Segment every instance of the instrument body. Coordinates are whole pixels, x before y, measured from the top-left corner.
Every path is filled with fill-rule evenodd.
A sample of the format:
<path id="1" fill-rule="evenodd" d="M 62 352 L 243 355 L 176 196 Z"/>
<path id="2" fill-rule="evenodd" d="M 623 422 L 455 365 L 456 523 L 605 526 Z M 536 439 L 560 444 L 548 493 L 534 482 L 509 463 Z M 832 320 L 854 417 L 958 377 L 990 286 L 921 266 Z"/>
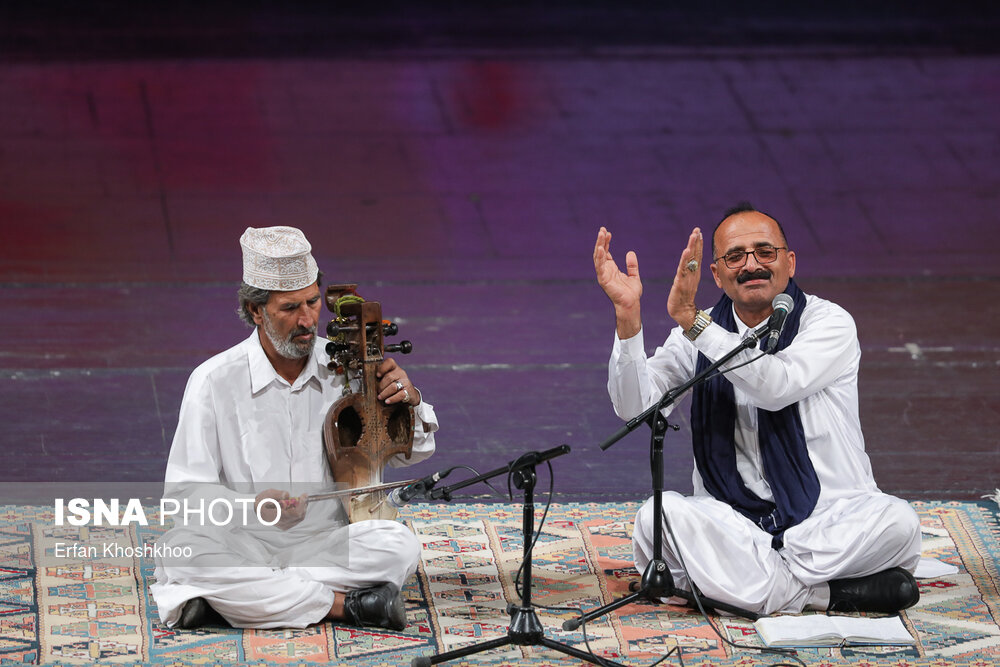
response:
<path id="1" fill-rule="evenodd" d="M 336 314 L 327 329 L 331 354 L 330 369 L 347 376 L 348 392 L 331 406 L 324 420 L 324 445 L 334 480 L 351 489 L 383 485 L 382 472 L 389 459 L 402 453 L 408 460 L 412 451 L 415 418 L 412 406 L 405 403 L 386 404 L 378 400 L 379 384 L 376 374 L 384 359 L 386 329 L 395 330 L 383 323 L 380 303 L 357 298 L 355 283 L 328 286 L 325 297 L 328 308 Z M 367 491 L 351 496 L 346 509 L 351 522 L 369 519 L 394 519 L 397 511 L 385 501 L 386 490 Z M 357 393 L 350 390 L 351 379 L 361 382 Z"/>

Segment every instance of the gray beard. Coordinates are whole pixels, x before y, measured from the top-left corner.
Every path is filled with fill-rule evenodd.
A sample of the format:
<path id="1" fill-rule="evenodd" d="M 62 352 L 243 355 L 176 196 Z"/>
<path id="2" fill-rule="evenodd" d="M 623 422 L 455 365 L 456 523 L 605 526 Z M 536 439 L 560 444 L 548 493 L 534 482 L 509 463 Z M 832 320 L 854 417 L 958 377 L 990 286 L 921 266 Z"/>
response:
<path id="1" fill-rule="evenodd" d="M 274 327 L 266 312 L 263 310 L 263 331 L 279 355 L 287 359 L 302 359 L 310 355 L 316 340 L 315 335 L 307 343 L 296 343 L 292 337 L 306 332 L 315 334 L 316 327 L 306 330 L 300 328 L 292 331 L 287 338 L 282 339 Z"/>

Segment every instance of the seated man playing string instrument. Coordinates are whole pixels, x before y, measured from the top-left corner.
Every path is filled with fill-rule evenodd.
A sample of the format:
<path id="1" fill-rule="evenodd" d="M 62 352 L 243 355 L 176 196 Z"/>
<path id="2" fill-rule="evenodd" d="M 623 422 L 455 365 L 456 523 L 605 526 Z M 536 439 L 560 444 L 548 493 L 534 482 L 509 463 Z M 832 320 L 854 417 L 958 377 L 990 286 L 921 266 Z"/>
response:
<path id="1" fill-rule="evenodd" d="M 291 496 L 296 488 L 333 488 L 335 483 L 324 451 L 323 426 L 328 410 L 355 381 L 328 369 L 329 356 L 323 345 L 315 345 L 321 308 L 320 273 L 303 232 L 286 226 L 261 229 L 248 228 L 240 240 L 243 252 L 243 277 L 238 314 L 254 331 L 246 340 L 206 361 L 193 372 L 186 387 L 166 470 L 167 496 L 175 489 L 192 497 L 212 495 L 235 497 L 249 489 L 257 524 L 197 530 L 173 529 L 161 539 L 164 544 L 188 549 L 189 558 L 157 558 L 156 583 L 150 587 L 162 621 L 172 627 L 191 628 L 221 619 L 236 627 L 267 628 L 284 627 L 299 628 L 326 620 L 402 630 L 406 623 L 400 589 L 419 564 L 420 543 L 402 523 L 373 519 L 349 524 L 341 501 L 309 501 L 306 495 Z M 437 421 L 433 410 L 394 360 L 386 357 L 376 371 L 378 399 L 388 405 L 407 404 L 414 409 L 411 456 L 390 458 L 389 465 L 410 465 L 432 455 Z"/>
<path id="2" fill-rule="evenodd" d="M 729 210 L 713 232 L 711 273 L 724 294 L 708 314 L 695 306 L 702 256 L 702 233 L 695 227 L 682 251 L 667 302 L 667 311 L 678 325 L 650 358 L 646 356 L 639 305 L 642 289 L 635 252 L 626 254 L 626 272 L 620 271 L 610 253 L 611 234 L 601 227 L 593 255 L 598 281 L 615 306 L 617 332 L 609 366 L 609 390 L 617 415 L 629 420 L 654 404 L 669 389 L 677 387 L 737 347 L 750 330 L 769 321 L 775 296 L 785 292 L 794 302 L 774 352 L 741 366 L 762 353 L 758 349 L 744 350 L 723 367 L 732 369 L 694 388 L 690 419 L 694 453 L 693 496 L 664 492 L 662 517 L 653 516 L 650 501 L 636 515 L 633 541 L 637 568 L 641 570 L 653 559 L 662 558 L 670 568 L 677 589 L 689 591 L 694 585 L 707 597 L 759 614 L 816 610 L 895 612 L 915 604 L 920 596 L 912 574 L 919 562 L 920 530 L 917 515 L 906 502 L 878 491 L 865 450 L 858 409 L 857 380 L 861 352 L 854 321 L 842 307 L 801 291 L 794 281 L 796 258 L 778 221 L 744 204 Z M 652 554 L 654 524 L 672 525 L 676 543 L 664 529 L 663 554 Z"/>

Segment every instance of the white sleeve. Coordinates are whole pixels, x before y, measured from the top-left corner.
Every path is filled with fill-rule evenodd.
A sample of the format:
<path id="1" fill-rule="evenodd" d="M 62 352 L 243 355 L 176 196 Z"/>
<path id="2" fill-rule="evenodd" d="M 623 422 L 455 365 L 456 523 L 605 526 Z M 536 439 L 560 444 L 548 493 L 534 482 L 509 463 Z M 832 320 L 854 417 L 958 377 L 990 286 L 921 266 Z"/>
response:
<path id="1" fill-rule="evenodd" d="M 200 498 L 209 501 L 218 498 L 227 498 L 231 500 L 254 498 L 254 493 L 249 489 L 234 489 L 229 487 L 223 478 L 221 449 L 218 435 L 215 402 L 212 386 L 207 377 L 196 369 L 189 379 L 182 400 L 178 423 L 172 443 L 165 473 L 164 498 L 187 498 L 193 502 Z"/>
<path id="2" fill-rule="evenodd" d="M 164 482 L 168 484 L 181 484 L 193 482 L 217 483 L 221 481 L 222 463 L 212 388 L 206 376 L 196 370 L 189 379 L 181 403 L 178 422 L 168 458 Z"/>
<path id="3" fill-rule="evenodd" d="M 732 383 L 746 393 L 757 407 L 772 411 L 779 410 L 827 387 L 844 375 L 856 375 L 860 360 L 860 349 L 854 320 L 845 310 L 830 302 L 811 297 L 801 317 L 799 331 L 788 347 L 772 355 L 767 355 L 745 366 L 728 372 L 726 376 Z M 711 360 L 719 359 L 740 344 L 739 334 L 729 332 L 713 322 L 697 338 L 693 345 Z M 759 349 L 744 350 L 725 366 L 731 367 L 760 355 Z"/>
<path id="4" fill-rule="evenodd" d="M 661 398 L 668 389 L 679 386 L 694 374 L 696 354 L 691 342 L 684 338 L 680 328 L 676 327 L 671 332 L 664 344 L 658 347 L 651 358 L 647 358 L 644 349 L 643 331 L 623 341 L 616 334 L 609 364 L 608 392 L 617 415 L 626 420 L 633 418 Z M 668 413 L 675 407 L 671 406 L 663 412 Z"/>

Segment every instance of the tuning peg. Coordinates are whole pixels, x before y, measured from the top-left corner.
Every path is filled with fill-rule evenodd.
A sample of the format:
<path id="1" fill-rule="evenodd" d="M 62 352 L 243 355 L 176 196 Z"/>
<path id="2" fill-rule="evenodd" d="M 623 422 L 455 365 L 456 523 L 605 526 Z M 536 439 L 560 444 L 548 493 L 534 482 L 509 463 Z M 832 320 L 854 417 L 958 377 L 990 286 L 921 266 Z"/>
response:
<path id="1" fill-rule="evenodd" d="M 408 340 L 404 340 L 399 343 L 386 345 L 384 347 L 385 352 L 389 353 L 393 353 L 397 352 L 403 354 L 407 354 L 411 353 L 413 348 L 412 343 Z"/>
<path id="2" fill-rule="evenodd" d="M 349 349 L 349 345 L 342 343 L 332 342 L 328 342 L 326 346 L 326 351 L 328 355 L 333 356 L 340 352 L 345 351 Z"/>

